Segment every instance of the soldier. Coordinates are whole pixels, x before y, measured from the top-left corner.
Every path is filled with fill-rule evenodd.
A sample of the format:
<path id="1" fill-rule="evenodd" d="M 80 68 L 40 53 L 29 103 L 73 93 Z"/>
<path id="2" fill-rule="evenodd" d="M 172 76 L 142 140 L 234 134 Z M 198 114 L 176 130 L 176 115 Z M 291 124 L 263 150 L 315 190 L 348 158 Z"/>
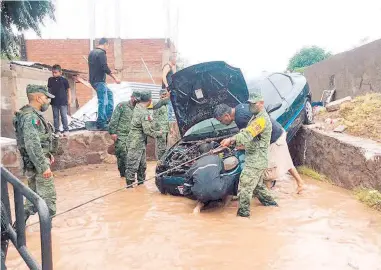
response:
<path id="1" fill-rule="evenodd" d="M 51 216 L 55 215 L 56 211 L 56 193 L 54 183 L 53 174 L 49 166 L 54 162 L 53 154 L 57 150 L 58 139 L 54 135 L 54 129 L 52 125 L 46 121 L 41 113 L 49 109 L 50 99 L 55 97 L 49 93 L 47 87 L 38 85 L 28 85 L 26 89 L 29 103 L 16 112 L 13 122 L 15 129 L 17 143 L 23 162 L 23 170 L 28 179 L 28 186 L 35 192 L 44 199 L 48 207 Z M 38 210 L 27 200 L 25 206 L 25 221 Z"/>
<path id="2" fill-rule="evenodd" d="M 133 184 L 135 180 L 136 173 L 137 175 L 138 184 L 144 184 L 146 173 L 146 152 L 147 136 L 155 138 L 162 136 L 162 131 L 154 131 L 154 122 L 147 108 L 151 103 L 151 92 L 140 92 L 140 102 L 136 106 L 134 110 L 131 122 L 130 132 L 127 139 L 127 154 L 126 171 L 125 176 L 127 185 Z"/>
<path id="3" fill-rule="evenodd" d="M 263 174 L 268 165 L 268 152 L 272 130 L 270 118 L 264 107 L 264 100 L 258 93 L 251 93 L 248 101 L 250 103 L 250 110 L 255 114 L 249 122 L 246 128 L 242 129 L 239 133 L 232 137 L 222 140 L 220 144 L 223 146 L 229 146 L 234 143 L 238 146 L 243 145 L 245 148 L 245 166 L 240 176 L 240 181 L 238 190 L 239 204 L 237 215 L 243 217 L 250 217 L 250 203 L 253 192 L 264 205 L 278 206 L 271 194 L 263 183 Z"/>
<path id="4" fill-rule="evenodd" d="M 117 105 L 112 115 L 109 125 L 109 132 L 111 136 L 115 143 L 115 154 L 117 158 L 117 163 L 119 172 L 121 177 L 125 177 L 126 164 L 127 154 L 127 147 L 126 143 L 128 134 L 130 130 L 130 126 L 133 112 L 135 106 L 138 101 L 138 92 L 134 91 L 131 96 L 129 101 L 122 102 Z"/>
<path id="5" fill-rule="evenodd" d="M 164 154 L 167 148 L 167 138 L 169 131 L 169 130 L 168 107 L 167 109 L 169 99 L 167 90 L 163 88 L 160 92 L 161 101 L 160 101 L 153 107 L 154 111 L 155 128 L 162 131 L 163 133 L 162 137 L 157 137 L 156 140 L 156 150 L 157 158 L 159 161 Z"/>

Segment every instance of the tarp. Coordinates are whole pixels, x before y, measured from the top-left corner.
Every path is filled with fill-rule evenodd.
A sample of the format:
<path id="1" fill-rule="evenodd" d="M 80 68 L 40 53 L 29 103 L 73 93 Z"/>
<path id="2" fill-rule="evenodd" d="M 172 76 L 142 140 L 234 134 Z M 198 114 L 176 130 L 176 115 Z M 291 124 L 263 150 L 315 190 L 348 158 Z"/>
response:
<path id="1" fill-rule="evenodd" d="M 133 91 L 151 91 L 152 95 L 153 102 L 157 102 L 160 97 L 160 91 L 161 87 L 160 85 L 140 83 L 123 82 L 120 84 L 108 84 L 109 89 L 113 92 L 114 96 L 114 108 L 121 102 L 130 100 L 130 97 Z M 69 130 L 85 129 L 85 121 L 96 121 L 97 117 L 98 105 L 97 97 L 95 96 L 78 110 L 71 116 L 68 116 Z M 63 129 L 61 124 L 60 129 Z"/>

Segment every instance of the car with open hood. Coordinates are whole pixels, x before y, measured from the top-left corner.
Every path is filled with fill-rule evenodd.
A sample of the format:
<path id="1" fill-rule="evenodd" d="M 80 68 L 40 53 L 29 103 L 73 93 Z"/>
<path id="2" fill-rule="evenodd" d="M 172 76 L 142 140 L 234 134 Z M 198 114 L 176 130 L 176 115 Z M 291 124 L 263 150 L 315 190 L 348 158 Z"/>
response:
<path id="1" fill-rule="evenodd" d="M 221 140 L 240 132 L 234 122 L 227 126 L 213 118 L 214 108 L 221 103 L 234 107 L 242 103 L 247 103 L 250 91 L 260 91 L 265 101 L 265 106 L 271 117 L 277 120 L 286 129 L 288 142 L 293 138 L 303 123 L 312 123 L 313 119 L 311 100 L 311 94 L 306 79 L 303 75 L 296 73 L 287 74 L 283 73 L 274 73 L 251 80 L 246 80 L 239 68 L 233 67 L 222 61 L 216 61 L 198 64 L 184 69 L 172 75 L 172 82 L 170 86 L 170 97 L 177 121 L 181 139 L 169 149 L 158 162 L 156 169 L 156 185 L 162 194 L 182 195 L 184 182 L 186 173 L 192 165 L 191 161 L 200 155 L 199 146 L 207 142 L 214 142 L 216 146 Z M 245 163 L 245 151 L 232 149 L 225 149 L 220 155 L 224 161 L 225 169 L 224 173 L 233 176 L 237 181 Z"/>

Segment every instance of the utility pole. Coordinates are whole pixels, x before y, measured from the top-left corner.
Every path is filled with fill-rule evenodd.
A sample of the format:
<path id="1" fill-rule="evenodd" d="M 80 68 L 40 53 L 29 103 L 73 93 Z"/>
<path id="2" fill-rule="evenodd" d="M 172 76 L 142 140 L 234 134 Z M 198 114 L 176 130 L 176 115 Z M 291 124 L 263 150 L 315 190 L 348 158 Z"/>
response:
<path id="1" fill-rule="evenodd" d="M 120 29 L 121 22 L 120 21 L 120 0 L 115 0 L 115 38 L 121 38 Z"/>
<path id="2" fill-rule="evenodd" d="M 95 25 L 96 21 L 95 18 L 95 14 L 96 0 L 88 0 L 89 2 L 89 13 L 90 17 L 89 24 L 90 44 L 90 50 L 93 50 L 94 48 L 95 30 Z"/>

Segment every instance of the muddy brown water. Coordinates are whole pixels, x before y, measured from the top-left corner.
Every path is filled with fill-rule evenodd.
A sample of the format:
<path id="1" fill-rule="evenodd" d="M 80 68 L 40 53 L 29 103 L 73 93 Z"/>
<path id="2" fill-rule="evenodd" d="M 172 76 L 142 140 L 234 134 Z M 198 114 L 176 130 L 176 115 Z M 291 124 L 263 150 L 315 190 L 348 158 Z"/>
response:
<path id="1" fill-rule="evenodd" d="M 236 217 L 236 201 L 226 208 L 212 208 L 196 216 L 191 213 L 195 203 L 189 199 L 159 194 L 153 181 L 147 183 L 134 189 L 128 189 L 101 199 L 54 218 L 52 233 L 54 269 L 233 269 L 256 269 L 305 270 L 330 269 L 334 270 L 355 269 L 374 270 L 381 269 L 381 214 L 368 208 L 355 200 L 348 191 L 326 184 L 307 179 L 307 190 L 301 195 L 294 194 L 294 183 L 284 178 L 274 192 L 278 197 L 280 208 L 263 207 L 255 200 L 252 204 L 252 217 L 248 219 Z M 114 164 L 80 167 L 57 172 L 56 183 L 58 198 L 58 213 L 88 200 L 123 186 L 124 182 L 118 175 Z M 40 260 L 39 226 L 35 225 L 27 228 L 27 245 L 36 259 Z M 28 269 L 17 252 L 11 245 L 7 260 L 8 269 Z M 149 163 L 147 177 L 154 175 L 154 163 Z M 34 216 L 27 223 L 35 222 L 38 218 Z"/>

